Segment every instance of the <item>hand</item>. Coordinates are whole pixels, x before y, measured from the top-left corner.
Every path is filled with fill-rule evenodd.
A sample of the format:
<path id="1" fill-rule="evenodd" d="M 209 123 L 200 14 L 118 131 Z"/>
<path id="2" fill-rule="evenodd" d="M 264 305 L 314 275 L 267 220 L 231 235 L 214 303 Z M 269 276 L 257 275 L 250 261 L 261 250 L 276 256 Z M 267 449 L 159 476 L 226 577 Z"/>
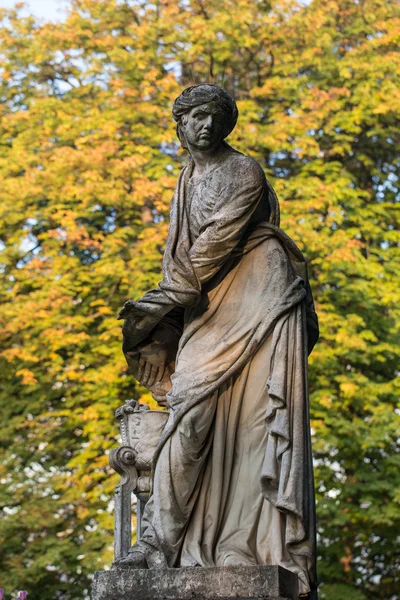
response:
<path id="1" fill-rule="evenodd" d="M 139 382 L 150 390 L 155 400 L 162 406 L 167 406 L 166 396 L 172 387 L 171 376 L 174 372 L 175 368 L 175 361 L 177 353 L 179 341 L 179 334 L 174 330 L 162 324 L 158 324 L 152 331 L 150 337 L 144 342 L 131 346 L 124 350 L 130 371 L 139 381 Z M 129 319 L 135 319 L 132 315 Z"/>
<path id="2" fill-rule="evenodd" d="M 139 357 L 139 365 L 137 377 L 141 384 L 149 389 L 162 380 L 165 373 L 167 362 L 167 349 L 161 342 L 153 341 L 140 350 Z"/>

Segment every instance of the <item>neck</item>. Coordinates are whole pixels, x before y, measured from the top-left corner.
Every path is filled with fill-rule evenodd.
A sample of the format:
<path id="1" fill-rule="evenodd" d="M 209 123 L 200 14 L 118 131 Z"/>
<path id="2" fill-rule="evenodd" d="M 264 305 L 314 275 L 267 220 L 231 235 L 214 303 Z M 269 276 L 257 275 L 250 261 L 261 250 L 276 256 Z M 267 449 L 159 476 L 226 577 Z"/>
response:
<path id="1" fill-rule="evenodd" d="M 189 145 L 188 149 L 192 158 L 194 162 L 196 171 L 200 174 L 204 172 L 208 169 L 210 165 L 215 164 L 216 159 L 222 154 L 224 153 L 226 149 L 225 145 L 222 143 L 214 149 L 207 151 L 201 151 L 196 149 Z"/>

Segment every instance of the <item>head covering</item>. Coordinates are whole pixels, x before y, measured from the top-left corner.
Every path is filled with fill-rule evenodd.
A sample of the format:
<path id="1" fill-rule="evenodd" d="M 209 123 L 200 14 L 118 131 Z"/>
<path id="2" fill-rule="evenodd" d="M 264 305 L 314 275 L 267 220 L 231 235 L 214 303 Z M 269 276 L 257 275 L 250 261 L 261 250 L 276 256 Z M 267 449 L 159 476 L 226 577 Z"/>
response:
<path id="1" fill-rule="evenodd" d="M 214 101 L 217 102 L 226 115 L 226 125 L 223 137 L 227 137 L 235 127 L 238 116 L 238 109 L 235 101 L 224 89 L 212 84 L 201 84 L 194 86 L 188 87 L 175 99 L 172 111 L 173 117 L 177 124 L 177 135 L 181 142 L 183 147 L 185 147 L 185 140 L 181 126 L 181 121 L 182 117 L 195 107 Z"/>
<path id="2" fill-rule="evenodd" d="M 195 107 L 213 101 L 217 102 L 226 115 L 226 125 L 223 137 L 227 137 L 235 127 L 238 116 L 238 109 L 235 101 L 230 94 L 223 89 L 213 84 L 199 84 L 185 89 L 174 101 L 172 112 L 174 120 L 177 122 L 177 135 L 183 147 L 186 148 L 186 144 L 184 134 L 181 128 L 181 121 L 182 117 Z M 280 223 L 280 213 L 279 202 L 276 194 L 270 183 L 267 180 L 268 193 L 268 197 L 270 208 L 269 222 L 279 227 Z"/>

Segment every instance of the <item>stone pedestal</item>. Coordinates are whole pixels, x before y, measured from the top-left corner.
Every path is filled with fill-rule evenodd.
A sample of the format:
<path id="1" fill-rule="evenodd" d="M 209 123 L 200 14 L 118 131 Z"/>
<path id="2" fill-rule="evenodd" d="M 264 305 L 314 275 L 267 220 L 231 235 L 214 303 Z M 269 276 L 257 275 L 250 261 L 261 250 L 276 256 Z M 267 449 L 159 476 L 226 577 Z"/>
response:
<path id="1" fill-rule="evenodd" d="M 92 590 L 92 600 L 249 600 L 297 600 L 297 576 L 289 571 L 277 566 L 231 566 L 229 567 L 165 569 L 136 570 L 132 569 L 116 569 L 95 573 Z"/>

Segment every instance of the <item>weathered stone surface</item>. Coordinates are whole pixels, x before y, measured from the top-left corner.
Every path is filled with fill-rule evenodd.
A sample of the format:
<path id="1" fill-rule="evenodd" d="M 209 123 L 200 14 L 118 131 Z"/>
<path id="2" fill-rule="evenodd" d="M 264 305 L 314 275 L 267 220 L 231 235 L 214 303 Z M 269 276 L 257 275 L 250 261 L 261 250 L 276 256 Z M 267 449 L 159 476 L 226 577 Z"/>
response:
<path id="1" fill-rule="evenodd" d="M 92 589 L 92 600 L 249 600 L 294 600 L 297 596 L 297 576 L 287 570 L 277 566 L 229 566 L 231 567 L 164 569 L 139 570 L 135 569 L 115 569 L 108 571 L 96 572 Z"/>

